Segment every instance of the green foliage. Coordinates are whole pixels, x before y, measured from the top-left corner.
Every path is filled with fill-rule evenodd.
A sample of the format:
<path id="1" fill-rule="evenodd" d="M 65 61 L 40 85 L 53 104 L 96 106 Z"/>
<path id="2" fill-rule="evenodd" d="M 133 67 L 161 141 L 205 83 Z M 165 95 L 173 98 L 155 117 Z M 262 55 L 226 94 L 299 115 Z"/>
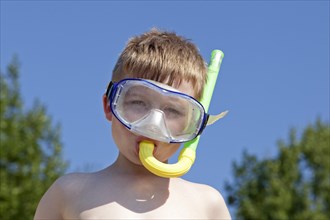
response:
<path id="1" fill-rule="evenodd" d="M 288 143 L 281 141 L 278 144 L 278 154 L 273 158 L 269 158 L 259 159 L 255 156 L 244 151 L 241 163 L 233 162 L 233 168 L 234 178 L 232 183 L 226 183 L 226 187 L 228 204 L 236 209 L 236 215 L 233 219 L 273 219 L 280 220 L 285 219 L 296 220 L 311 219 L 316 220 L 329 219 L 330 213 L 330 129 L 329 124 L 317 120 L 315 124 L 307 126 L 298 142 L 297 138 L 296 131 L 292 129 Z"/>
<path id="2" fill-rule="evenodd" d="M 15 57 L 8 67 L 6 74 L 0 73 L 0 175 L 0 219 L 32 219 L 38 203 L 41 197 L 55 179 L 64 173 L 67 165 L 62 159 L 62 145 L 60 141 L 60 130 L 59 126 L 53 126 L 51 119 L 46 113 L 46 108 L 37 101 L 31 109 L 25 110 L 20 92 L 19 77 L 19 66 L 18 59 Z"/>

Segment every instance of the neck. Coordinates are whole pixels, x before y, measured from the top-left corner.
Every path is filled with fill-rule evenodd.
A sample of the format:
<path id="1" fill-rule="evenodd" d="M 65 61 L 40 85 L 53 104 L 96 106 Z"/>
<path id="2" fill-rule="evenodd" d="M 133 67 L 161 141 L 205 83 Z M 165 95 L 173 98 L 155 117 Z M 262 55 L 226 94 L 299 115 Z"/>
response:
<path id="1" fill-rule="evenodd" d="M 122 155 L 119 153 L 117 160 L 109 167 L 105 170 L 111 175 L 111 177 L 123 188 L 127 190 L 125 191 L 138 200 L 148 200 L 152 201 L 154 197 L 159 199 L 159 197 L 165 199 L 168 197 L 170 181 L 170 179 L 161 177 L 155 175 L 149 171 L 142 165 L 135 164 L 128 160 Z"/>
<path id="2" fill-rule="evenodd" d="M 116 160 L 108 169 L 112 173 L 116 175 L 121 175 L 130 176 L 133 178 L 138 177 L 142 177 L 148 179 L 148 180 L 153 179 L 165 180 L 169 180 L 170 179 L 159 177 L 152 173 L 148 170 L 141 164 L 136 164 L 130 161 L 124 156 L 120 153 L 119 154 Z"/>

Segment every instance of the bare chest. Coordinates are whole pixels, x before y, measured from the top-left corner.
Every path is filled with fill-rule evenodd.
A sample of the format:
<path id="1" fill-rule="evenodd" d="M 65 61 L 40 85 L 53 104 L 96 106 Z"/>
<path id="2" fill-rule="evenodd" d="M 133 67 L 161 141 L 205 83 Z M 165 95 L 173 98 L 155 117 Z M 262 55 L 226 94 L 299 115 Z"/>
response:
<path id="1" fill-rule="evenodd" d="M 171 206 L 165 205 L 152 209 L 147 208 L 140 205 L 133 209 L 128 209 L 118 204 L 109 204 L 98 207 L 89 210 L 85 210 L 77 214 L 74 218 L 81 219 L 204 219 L 208 218 L 201 212 L 193 208 L 185 207 Z"/>
<path id="2" fill-rule="evenodd" d="M 88 179 L 83 185 L 78 182 L 73 187 L 66 191 L 62 212 L 63 219 L 158 219 L 208 219 L 209 208 L 203 199 L 203 193 L 180 179 L 167 179 L 144 176 L 141 177 L 113 176 L 100 175 Z"/>
<path id="3" fill-rule="evenodd" d="M 202 205 L 196 200 L 192 200 L 192 197 L 181 195 L 178 196 L 174 195 L 170 196 L 158 195 L 149 195 L 143 198 L 129 197 L 124 195 L 121 197 L 115 197 L 106 199 L 101 197 L 92 199 L 91 198 L 81 199 L 68 208 L 64 214 L 64 218 L 73 219 L 207 219 L 207 208 Z"/>

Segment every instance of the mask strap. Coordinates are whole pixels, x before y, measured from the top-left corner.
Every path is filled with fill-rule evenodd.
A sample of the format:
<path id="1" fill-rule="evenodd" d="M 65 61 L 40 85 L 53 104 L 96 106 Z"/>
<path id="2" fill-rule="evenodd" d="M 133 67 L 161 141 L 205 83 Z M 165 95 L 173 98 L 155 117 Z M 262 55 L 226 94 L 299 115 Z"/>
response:
<path id="1" fill-rule="evenodd" d="M 113 90 L 114 82 L 112 81 L 110 81 L 107 87 L 106 92 L 105 94 L 108 99 L 110 99 L 112 91 L 113 91 L 112 88 Z"/>

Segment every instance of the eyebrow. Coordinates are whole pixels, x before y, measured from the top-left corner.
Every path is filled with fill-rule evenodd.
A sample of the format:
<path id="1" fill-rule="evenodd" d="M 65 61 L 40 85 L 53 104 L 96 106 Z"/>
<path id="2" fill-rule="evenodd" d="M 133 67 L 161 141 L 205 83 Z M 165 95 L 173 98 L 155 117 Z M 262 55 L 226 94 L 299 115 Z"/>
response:
<path id="1" fill-rule="evenodd" d="M 127 90 L 126 93 L 128 95 L 144 95 L 148 94 L 148 90 L 144 89 L 144 87 L 140 86 L 136 86 L 132 88 Z"/>
<path id="2" fill-rule="evenodd" d="M 142 86 L 134 86 L 136 87 L 131 87 L 135 89 L 134 90 L 130 89 L 125 94 L 133 97 L 140 96 L 145 97 L 152 96 L 156 94 L 162 97 L 166 97 L 159 100 L 157 100 L 157 98 L 153 97 L 153 100 L 156 99 L 155 102 L 156 101 L 166 102 L 172 105 L 175 105 L 184 108 L 185 111 L 187 108 L 186 102 L 177 97 L 175 97 L 173 93 L 170 93 L 173 91 L 170 91 L 166 92 L 170 95 L 162 95 L 162 93 L 161 92 L 157 92 L 151 89 L 150 88 L 146 89 Z"/>

